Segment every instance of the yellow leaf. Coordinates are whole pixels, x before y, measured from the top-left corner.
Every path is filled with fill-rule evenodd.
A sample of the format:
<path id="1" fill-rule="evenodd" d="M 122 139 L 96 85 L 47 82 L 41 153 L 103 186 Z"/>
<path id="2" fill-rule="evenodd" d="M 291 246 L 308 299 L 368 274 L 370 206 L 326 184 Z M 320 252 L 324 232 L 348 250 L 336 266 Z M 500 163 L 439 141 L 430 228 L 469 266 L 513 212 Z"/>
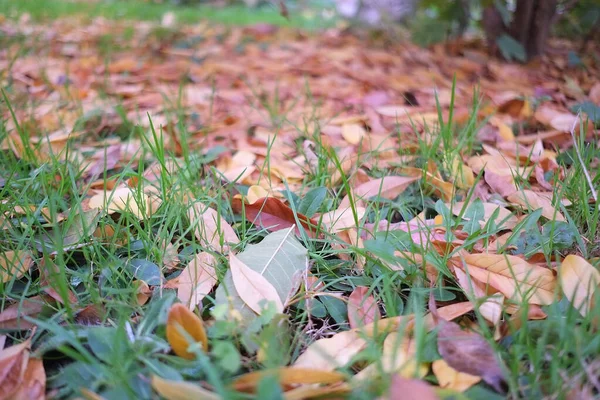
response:
<path id="1" fill-rule="evenodd" d="M 279 381 L 282 385 L 311 384 L 330 384 L 343 381 L 345 378 L 344 374 L 333 371 L 320 370 L 313 368 L 281 367 L 276 369 L 251 372 L 243 375 L 235 379 L 231 385 L 238 391 L 251 391 L 255 389 L 258 384 L 265 376 L 274 375 L 278 377 Z"/>
<path id="2" fill-rule="evenodd" d="M 246 201 L 250 204 L 254 204 L 257 200 L 268 197 L 269 193 L 266 189 L 261 186 L 257 185 L 253 185 L 248 188 L 248 191 L 246 197 Z"/>
<path id="3" fill-rule="evenodd" d="M 547 305 L 552 303 L 555 298 L 555 289 L 556 281 L 550 269 L 531 264 L 516 256 L 496 254 L 468 254 L 463 257 L 465 265 L 458 258 L 454 259 L 456 267 L 460 268 L 482 283 L 496 289 L 513 301 L 520 302 L 526 299 L 530 304 Z"/>
<path id="4" fill-rule="evenodd" d="M 191 337 L 196 342 L 200 342 L 204 351 L 208 350 L 208 339 L 201 319 L 192 312 L 184 305 L 180 303 L 176 303 L 171 308 L 168 315 L 166 330 L 166 335 L 169 343 L 176 354 L 181 357 L 187 359 L 195 359 L 195 354 L 188 352 L 188 348 L 192 343 L 189 342 L 187 336 Z"/>
<path id="5" fill-rule="evenodd" d="M 8 282 L 13 279 L 18 280 L 33 266 L 33 259 L 31 253 L 25 250 L 20 250 L 18 251 L 7 251 L 1 254 L 0 255 L 0 278 L 3 283 Z"/>
<path id="6" fill-rule="evenodd" d="M 177 287 L 177 295 L 181 302 L 189 306 L 192 311 L 212 289 L 217 282 L 217 277 L 214 265 L 217 263 L 215 257 L 209 253 L 201 252 L 196 255 L 184 269 L 179 276 Z"/>
<path id="7" fill-rule="evenodd" d="M 112 214 L 116 212 L 130 212 L 139 219 L 143 219 L 153 214 L 160 205 L 156 198 L 152 199 L 146 193 L 134 191 L 130 188 L 126 187 L 120 187 L 109 193 L 101 193 L 91 197 L 89 200 L 89 207 L 105 209 L 107 213 Z"/>
<path id="8" fill-rule="evenodd" d="M 392 332 L 386 338 L 383 345 L 383 349 L 381 361 L 381 368 L 384 373 L 393 374 L 398 374 L 403 377 L 407 378 L 418 377 L 424 377 L 427 373 L 429 369 L 427 363 L 418 363 L 416 357 L 416 341 L 409 338 L 409 336 L 398 332 Z M 359 381 L 369 380 L 375 378 L 380 370 L 378 365 L 375 363 L 369 366 L 358 373 L 354 378 Z"/>
<path id="9" fill-rule="evenodd" d="M 230 268 L 232 275 L 234 286 L 240 298 L 256 313 L 260 314 L 264 306 L 262 301 L 272 301 L 275 303 L 277 312 L 283 312 L 284 307 L 281 299 L 274 286 L 263 276 L 259 273 L 253 270 L 246 265 L 234 255 L 230 253 Z"/>
<path id="10" fill-rule="evenodd" d="M 353 356 L 357 354 L 366 346 L 366 342 L 360 336 L 356 330 L 340 332 L 329 338 L 320 339 L 312 343 L 296 361 L 293 366 L 299 368 L 312 368 L 325 371 L 330 371 L 343 366 L 349 362 Z"/>
<path id="11" fill-rule="evenodd" d="M 191 399 L 200 400 L 220 400 L 222 397 L 197 385 L 187 382 L 165 380 L 153 374 L 151 383 L 153 388 L 163 397 L 167 400 L 187 400 Z"/>
<path id="12" fill-rule="evenodd" d="M 508 141 L 515 141 L 515 137 L 513 132 L 511 128 L 506 124 L 502 122 L 498 121 L 496 125 L 499 131 L 499 135 L 503 140 Z"/>
<path id="13" fill-rule="evenodd" d="M 437 379 L 440 387 L 453 390 L 460 392 L 464 392 L 472 386 L 481 381 L 481 377 L 476 376 L 460 372 L 449 366 L 444 359 L 440 359 L 433 362 L 432 367 L 433 372 Z"/>
<path id="14" fill-rule="evenodd" d="M 344 124 L 342 127 L 342 136 L 349 144 L 354 145 L 359 144 L 362 139 L 366 133 L 365 129 L 361 125 L 354 123 L 350 124 Z"/>
<path id="15" fill-rule="evenodd" d="M 465 189 L 469 189 L 473 187 L 475 183 L 475 177 L 472 169 L 461 161 L 459 157 L 455 157 L 453 160 L 451 169 L 450 174 L 451 174 L 451 178 L 456 184 L 458 188 Z"/>
<path id="16" fill-rule="evenodd" d="M 581 257 L 576 255 L 568 255 L 563 261 L 559 270 L 559 278 L 562 291 L 576 309 L 584 316 L 588 315 L 589 310 L 593 307 L 594 295 L 600 283 L 600 272 L 591 264 Z"/>

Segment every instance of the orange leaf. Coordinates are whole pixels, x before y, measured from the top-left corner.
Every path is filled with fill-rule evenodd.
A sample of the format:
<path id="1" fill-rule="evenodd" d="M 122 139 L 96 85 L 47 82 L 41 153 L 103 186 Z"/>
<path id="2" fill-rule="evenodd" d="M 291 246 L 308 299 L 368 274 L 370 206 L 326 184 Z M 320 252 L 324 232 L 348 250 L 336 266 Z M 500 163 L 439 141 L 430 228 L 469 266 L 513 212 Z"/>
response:
<path id="1" fill-rule="evenodd" d="M 297 216 L 298 221 L 304 228 L 310 237 L 314 237 L 316 223 L 308 217 L 298 213 L 294 214 L 293 210 L 278 199 L 270 197 L 262 198 L 251 204 L 245 204 L 240 198 L 233 198 L 231 201 L 232 208 L 235 213 L 242 214 L 242 210 L 245 210 L 245 217 L 254 224 L 271 231 L 276 231 L 296 226 L 296 233 L 299 234 L 296 219 Z"/>
<path id="2" fill-rule="evenodd" d="M 530 190 L 522 190 L 507 196 L 507 200 L 511 202 L 530 209 L 533 211 L 541 208 L 543 216 L 550 220 L 565 221 L 565 219 L 561 212 L 557 208 L 552 205 L 552 193 L 546 193 L 534 192 Z"/>
<path id="3" fill-rule="evenodd" d="M 16 392 L 12 394 L 12 399 L 45 399 L 46 376 L 42 360 L 30 357 L 24 372 L 23 379 Z"/>
<path id="4" fill-rule="evenodd" d="M 204 351 L 208 350 L 208 339 L 201 319 L 193 313 L 184 305 L 180 303 L 176 303 L 171 308 L 168 315 L 166 330 L 166 335 L 169 343 L 176 354 L 183 358 L 192 360 L 196 357 L 195 354 L 188 352 L 188 348 L 192 343 L 189 342 L 187 336 L 191 337 L 195 342 L 200 342 Z"/>
<path id="5" fill-rule="evenodd" d="M 380 318 L 380 315 L 377 303 L 371 294 L 367 296 L 369 288 L 360 286 L 354 289 L 354 291 L 350 294 L 348 304 L 348 318 L 351 328 L 355 328 L 369 324 Z"/>
<path id="6" fill-rule="evenodd" d="M 310 368 L 286 367 L 281 367 L 276 369 L 251 372 L 243 375 L 235 379 L 232 384 L 232 387 L 239 391 L 253 391 L 261 380 L 266 376 L 271 375 L 278 376 L 280 384 L 285 385 L 308 384 L 330 384 L 340 382 L 344 380 L 345 376 L 341 373 L 333 371 L 321 370 Z"/>
<path id="7" fill-rule="evenodd" d="M 284 307 L 281 299 L 274 286 L 263 276 L 250 268 L 234 255 L 230 253 L 230 268 L 232 275 L 234 285 L 237 292 L 241 299 L 257 314 L 261 314 L 264 306 L 262 303 L 265 301 L 273 301 L 278 312 L 283 312 Z"/>
<path id="8" fill-rule="evenodd" d="M 4 283 L 8 282 L 13 279 L 18 280 L 33 266 L 33 259 L 30 252 L 26 250 L 22 250 L 18 251 L 7 251 L 0 254 L 0 280 Z"/>

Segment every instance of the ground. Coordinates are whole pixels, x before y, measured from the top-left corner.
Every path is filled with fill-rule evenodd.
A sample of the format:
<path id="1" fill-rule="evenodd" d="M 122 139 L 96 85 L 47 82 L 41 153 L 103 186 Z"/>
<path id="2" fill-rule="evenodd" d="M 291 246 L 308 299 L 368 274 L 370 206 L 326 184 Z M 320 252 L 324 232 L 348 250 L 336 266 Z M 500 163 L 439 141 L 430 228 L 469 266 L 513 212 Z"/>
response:
<path id="1" fill-rule="evenodd" d="M 0 181 L 1 204 L 0 325 L 5 350 L 0 350 L 0 379 L 12 398 L 72 397 L 103 398 L 311 398 L 321 396 L 365 398 L 421 391 L 426 398 L 580 398 L 597 395 L 600 342 L 596 333 L 600 306 L 593 300 L 599 280 L 597 138 L 600 98 L 598 47 L 579 55 L 579 43 L 553 40 L 547 55 L 524 66 L 491 58 L 483 40 L 465 39 L 422 48 L 405 39 L 356 35 L 332 25 L 302 30 L 270 11 L 232 25 L 193 19 L 194 12 L 157 5 L 119 7 L 53 0 L 46 10 L 32 1 L 10 6 L 0 20 L 0 79 L 2 83 Z"/>

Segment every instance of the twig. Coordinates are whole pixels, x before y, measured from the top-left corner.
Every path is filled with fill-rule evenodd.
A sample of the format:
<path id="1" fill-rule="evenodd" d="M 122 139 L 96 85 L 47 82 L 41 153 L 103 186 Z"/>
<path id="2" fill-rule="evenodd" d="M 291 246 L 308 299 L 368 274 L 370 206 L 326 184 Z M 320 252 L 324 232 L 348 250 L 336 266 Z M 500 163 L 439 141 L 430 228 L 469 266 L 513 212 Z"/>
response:
<path id="1" fill-rule="evenodd" d="M 593 183 L 590 175 L 585 165 L 576 141 L 574 133 L 575 128 L 577 124 L 580 120 L 580 116 L 581 112 L 578 112 L 576 120 L 575 120 L 570 132 L 573 140 L 573 144 L 580 163 L 588 184 L 591 190 L 594 201 L 596 203 L 598 202 L 597 193 L 594 187 L 593 188 Z"/>

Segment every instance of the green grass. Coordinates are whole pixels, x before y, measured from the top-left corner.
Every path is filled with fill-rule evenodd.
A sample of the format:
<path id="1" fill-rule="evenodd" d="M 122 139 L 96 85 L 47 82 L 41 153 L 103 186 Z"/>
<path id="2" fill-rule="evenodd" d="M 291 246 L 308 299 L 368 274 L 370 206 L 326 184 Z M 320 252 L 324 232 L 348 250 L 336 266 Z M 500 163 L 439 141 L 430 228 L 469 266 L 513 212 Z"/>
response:
<path id="1" fill-rule="evenodd" d="M 234 5 L 222 8 L 204 5 L 190 6 L 177 6 L 167 3 L 154 3 L 141 0 L 82 2 L 78 2 L 67 0 L 0 0 L 0 10 L 6 16 L 15 18 L 27 12 L 34 20 L 50 20 L 65 16 L 76 15 L 90 17 L 103 17 L 111 19 L 141 20 L 158 21 L 168 12 L 172 12 L 179 23 L 192 24 L 202 21 L 211 21 L 234 26 L 247 25 L 266 23 L 280 26 L 299 27 L 310 29 L 321 28 L 332 24 L 318 17 L 306 17 L 299 13 L 292 14 L 289 20 L 280 15 L 278 8 L 272 5 L 265 5 L 253 10 L 241 5 Z"/>
<path id="2" fill-rule="evenodd" d="M 192 349 L 199 357 L 188 361 L 172 354 L 165 335 L 166 312 L 176 300 L 175 290 L 162 287 L 158 282 L 176 278 L 181 268 L 168 268 L 174 247 L 181 266 L 201 251 L 210 251 L 218 258 L 217 273 L 221 280 L 228 268 L 228 259 L 194 237 L 194 225 L 187 213 L 192 200 L 212 207 L 233 227 L 241 242 L 233 247 L 238 253 L 267 236 L 265 230 L 252 225 L 230 208 L 232 194 L 247 192 L 248 186 L 224 181 L 211 164 L 223 148 L 195 150 L 188 145 L 190 135 L 183 120 L 177 128 L 183 148 L 180 158 L 167 148 L 159 128 L 144 129 L 124 116 L 122 124 L 109 134 L 121 140 L 140 139 L 139 164 L 132 161 L 100 174 L 98 178 L 119 183 L 132 182 L 133 197 L 144 219 L 130 208 L 117 213 L 84 211 L 91 182 L 83 178 L 86 160 L 65 161 L 65 154 L 38 153 L 35 144 L 16 156 L 11 150 L 0 151 L 0 216 L 0 250 L 31 250 L 37 268 L 0 284 L 0 310 L 19 303 L 23 314 L 33 307 L 25 300 L 41 295 L 42 310 L 20 320 L 20 324 L 35 323 L 34 354 L 44 358 L 49 387 L 61 398 L 78 397 L 83 387 L 107 398 L 153 398 L 149 377 L 155 374 L 169 380 L 204 381 L 225 398 L 281 398 L 278 382 L 265 378 L 255 396 L 232 391 L 228 383 L 244 372 L 287 365 L 299 356 L 312 341 L 347 328 L 346 303 L 331 297 L 316 298 L 310 315 L 300 292 L 284 317 L 268 313 L 244 328 L 220 306 L 213 307 L 214 292 L 205 298 L 200 314 L 207 321 L 210 352 Z M 448 235 L 460 226 L 468 234 L 461 245 L 444 254 L 415 242 L 410 235 L 402 231 L 379 231 L 362 246 L 335 246 L 342 244 L 333 235 L 318 239 L 299 237 L 309 254 L 311 271 L 328 291 L 349 294 L 356 286 L 365 286 L 379 302 L 387 317 L 415 314 L 416 360 L 429 363 L 440 358 L 436 345 L 436 331 L 427 331 L 424 320 L 430 289 L 423 262 L 396 255 L 396 250 L 420 256 L 440 274 L 433 294 L 440 303 L 468 300 L 447 268 L 451 256 L 503 231 L 499 223 L 466 224 L 462 217 L 478 215 L 474 206 L 454 217 L 427 180 L 421 180 L 394 199 L 368 198 L 365 223 L 383 219 L 408 221 L 424 211 L 428 216 L 441 215 Z M 509 395 L 513 398 L 564 397 L 598 367 L 600 344 L 595 318 L 600 314 L 600 301 L 585 318 L 564 299 L 543 309 L 549 317 L 540 321 L 518 320 L 502 341 L 494 342 L 494 329 L 475 311 L 460 320 L 472 322 L 494 347 L 506 367 Z M 584 170 L 591 171 L 597 154 L 585 152 L 582 166 L 572 152 L 560 155 L 568 169 L 564 181 L 554 189 L 574 202 L 564 209 L 568 223 L 549 223 L 534 210 L 524 210 L 529 217 L 520 222 L 504 251 L 506 255 L 541 251 L 548 257 L 557 253 L 579 252 L 589 259 L 598 255 L 598 206 L 582 200 L 591 197 Z M 311 215 L 335 210 L 352 186 L 352 173 L 346 174 L 337 153 L 323 143 L 316 116 L 302 130 L 297 126 L 299 143 L 292 143 L 308 161 L 311 156 L 300 144 L 310 139 L 318 159 L 307 168 L 302 191 L 284 191 L 292 209 Z M 469 119 L 460 125 L 453 120 L 454 97 L 448 115 L 444 117 L 440 106 L 437 124 L 426 129 L 436 140 L 419 142 L 415 167 L 423 168 L 433 162 L 445 178 L 451 177 L 454 158 L 480 150 L 476 138 L 482 122 L 478 121 L 479 93 L 475 92 Z M 8 94 L 1 103 L 0 143 L 5 144 L 16 134 L 24 144 L 41 133 L 30 122 L 15 118 L 12 107 L 26 107 Z M 256 94 L 256 104 L 269 115 L 264 124 L 275 131 L 289 124 L 286 110 L 273 92 L 268 100 Z M 381 367 L 383 334 L 379 331 L 356 358 L 357 364 L 373 363 Z M 384 392 L 388 383 L 384 376 L 354 386 L 351 398 L 370 399 Z M 378 151 L 395 150 L 382 148 L 363 157 L 375 165 L 368 173 L 373 177 L 400 174 L 401 167 L 377 168 Z M 463 394 L 468 399 L 504 398 L 482 383 Z M 1 321 L 0 330 L 16 343 L 28 334 L 13 322 Z M 69 3 L 54 1 L 41 19 L 76 12 Z M 161 204 L 150 216 L 146 208 L 144 187 L 152 186 Z M 116 4 L 85 5 L 93 13 L 119 18 Z M 141 279 L 154 287 L 149 303 L 139 304 L 138 290 Z M 177 100 L 172 98 L 171 117 L 187 115 Z M 151 6 L 146 18 L 158 19 L 165 10 L 164 6 Z M 82 138 L 72 140 L 63 151 L 68 153 L 83 146 Z M 158 178 L 149 183 L 143 173 L 149 168 L 156 168 Z M 23 12 L 35 2 L 25 2 L 12 8 Z M 135 2 L 120 11 L 134 17 Z M 354 265 L 363 257 L 365 270 L 358 274 Z M 357 222 L 358 199 L 349 202 Z M 349 364 L 340 369 L 350 377 L 354 372 Z M 463 190 L 459 195 L 466 202 L 473 194 Z M 321 199 L 309 207 L 306 200 L 310 196 Z M 341 177 L 335 184 L 331 181 L 334 171 Z M 93 121 L 88 125 L 81 124 L 92 135 Z M 447 394 L 447 398 L 464 398 L 457 394 Z M 106 51 L 110 53 L 111 40 L 107 39 Z M 312 101 L 309 91 L 301 95 Z M 435 383 L 432 373 L 426 379 Z"/>

